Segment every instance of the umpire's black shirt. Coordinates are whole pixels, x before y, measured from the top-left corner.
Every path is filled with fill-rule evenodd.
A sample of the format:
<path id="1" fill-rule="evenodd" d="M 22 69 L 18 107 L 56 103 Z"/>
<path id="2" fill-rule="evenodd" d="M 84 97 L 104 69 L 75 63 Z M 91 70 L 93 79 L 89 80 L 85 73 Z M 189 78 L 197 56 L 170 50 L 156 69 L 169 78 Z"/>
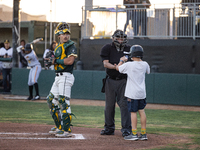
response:
<path id="1" fill-rule="evenodd" d="M 114 65 L 114 64 L 118 64 L 120 60 L 120 58 L 124 56 L 124 55 L 123 51 L 130 52 L 128 51 L 130 51 L 130 47 L 132 46 L 128 45 L 125 45 L 124 50 L 122 51 L 118 52 L 113 42 L 112 43 L 104 45 L 101 50 L 101 51 L 100 55 L 102 59 L 102 63 L 105 60 L 109 60 L 109 64 L 110 63 Z M 106 68 L 106 72 L 109 77 L 112 78 L 125 78 L 126 76 L 126 74 L 122 74 L 118 71 L 114 69 L 110 69 Z"/>

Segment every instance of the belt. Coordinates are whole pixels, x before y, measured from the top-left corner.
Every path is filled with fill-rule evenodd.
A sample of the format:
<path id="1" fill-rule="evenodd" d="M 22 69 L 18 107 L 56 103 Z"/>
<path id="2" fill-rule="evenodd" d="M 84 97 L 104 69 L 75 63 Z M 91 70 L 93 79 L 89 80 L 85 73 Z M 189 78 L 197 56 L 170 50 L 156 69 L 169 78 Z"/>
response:
<path id="1" fill-rule="evenodd" d="M 60 72 L 55 74 L 57 75 L 55 76 L 60 76 L 69 74 L 73 74 L 70 72 Z"/>
<path id="2" fill-rule="evenodd" d="M 62 71 L 61 73 L 56 73 L 56 76 L 62 76 L 63 75 Z"/>
<path id="3" fill-rule="evenodd" d="M 109 77 L 111 76 L 107 77 L 114 80 L 120 80 L 128 78 L 126 77 Z"/>
<path id="4" fill-rule="evenodd" d="M 31 66 L 29 67 L 33 68 L 39 65 L 37 64 L 38 65 Z"/>

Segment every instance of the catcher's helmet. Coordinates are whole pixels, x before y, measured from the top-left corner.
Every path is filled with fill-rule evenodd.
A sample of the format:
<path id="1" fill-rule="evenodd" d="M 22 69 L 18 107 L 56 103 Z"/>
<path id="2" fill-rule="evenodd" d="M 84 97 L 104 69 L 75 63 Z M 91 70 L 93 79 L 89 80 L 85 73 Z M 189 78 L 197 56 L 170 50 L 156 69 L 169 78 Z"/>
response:
<path id="1" fill-rule="evenodd" d="M 118 51 L 123 51 L 125 44 L 129 41 L 127 39 L 127 35 L 121 30 L 116 30 L 112 36 L 113 40 L 114 43 Z M 122 39 L 122 42 L 119 42 L 118 39 Z"/>
<path id="2" fill-rule="evenodd" d="M 143 46 L 137 45 L 133 45 L 130 49 L 130 58 L 135 57 L 139 58 L 143 58 L 143 55 L 144 51 L 142 47 Z"/>
<path id="3" fill-rule="evenodd" d="M 64 22 L 60 22 L 57 26 L 55 32 L 54 31 L 55 35 L 65 34 L 63 33 L 69 32 L 67 33 L 71 34 L 70 29 L 70 25 L 68 23 Z"/>
<path id="4" fill-rule="evenodd" d="M 32 44 L 29 43 L 25 45 L 24 50 L 27 51 L 31 51 L 33 48 Z"/>

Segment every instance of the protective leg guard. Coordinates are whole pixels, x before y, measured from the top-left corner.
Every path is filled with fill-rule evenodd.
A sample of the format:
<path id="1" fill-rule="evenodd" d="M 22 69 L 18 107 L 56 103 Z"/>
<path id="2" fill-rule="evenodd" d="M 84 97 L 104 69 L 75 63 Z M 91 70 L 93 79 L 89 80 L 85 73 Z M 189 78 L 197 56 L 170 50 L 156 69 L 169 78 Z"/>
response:
<path id="1" fill-rule="evenodd" d="M 57 128 L 61 130 L 62 129 L 61 124 L 61 115 L 59 106 L 56 106 L 56 105 L 52 103 L 53 98 L 54 100 L 54 96 L 51 92 L 47 97 L 47 102 L 50 109 L 50 113 L 52 117 Z"/>
<path id="2" fill-rule="evenodd" d="M 69 99 L 70 98 L 63 96 L 59 95 L 59 96 L 58 100 L 62 107 L 61 111 L 62 115 L 61 125 L 63 130 L 69 132 L 71 132 L 71 130 L 70 126 L 72 126 L 71 122 L 72 120 L 72 116 L 73 114 L 71 113 L 71 109 L 69 113 L 68 110 L 69 108 L 70 110 Z"/>
<path id="3" fill-rule="evenodd" d="M 51 114 L 55 124 L 58 129 L 61 130 L 62 129 L 61 124 L 61 119 L 60 110 L 59 106 L 55 106 L 54 103 L 52 109 L 50 109 L 50 114 Z"/>
<path id="4" fill-rule="evenodd" d="M 50 92 L 48 96 L 47 97 L 47 103 L 50 109 L 52 109 L 52 100 L 54 99 L 54 95 Z"/>

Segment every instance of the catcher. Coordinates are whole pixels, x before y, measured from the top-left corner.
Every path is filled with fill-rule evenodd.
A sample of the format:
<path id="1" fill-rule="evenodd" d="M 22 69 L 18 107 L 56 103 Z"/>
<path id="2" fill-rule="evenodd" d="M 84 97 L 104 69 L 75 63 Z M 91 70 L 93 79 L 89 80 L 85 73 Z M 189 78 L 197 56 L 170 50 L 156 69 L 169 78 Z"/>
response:
<path id="1" fill-rule="evenodd" d="M 70 127 L 71 127 L 72 116 L 70 104 L 71 88 L 72 87 L 74 82 L 73 69 L 76 57 L 77 57 L 77 51 L 74 42 L 70 40 L 70 33 L 71 35 L 69 23 L 64 22 L 60 22 L 56 28 L 55 33 L 58 37 L 60 42 L 54 50 L 55 58 L 51 57 L 44 59 L 49 61 L 49 65 L 53 64 L 54 65 L 55 73 L 56 73 L 55 80 L 53 84 L 49 94 L 47 97 L 47 102 L 50 109 L 50 113 L 53 119 L 56 126 L 52 128 L 49 132 L 51 134 L 55 134 L 55 136 L 60 137 L 68 137 L 72 136 L 71 133 L 72 132 Z"/>

